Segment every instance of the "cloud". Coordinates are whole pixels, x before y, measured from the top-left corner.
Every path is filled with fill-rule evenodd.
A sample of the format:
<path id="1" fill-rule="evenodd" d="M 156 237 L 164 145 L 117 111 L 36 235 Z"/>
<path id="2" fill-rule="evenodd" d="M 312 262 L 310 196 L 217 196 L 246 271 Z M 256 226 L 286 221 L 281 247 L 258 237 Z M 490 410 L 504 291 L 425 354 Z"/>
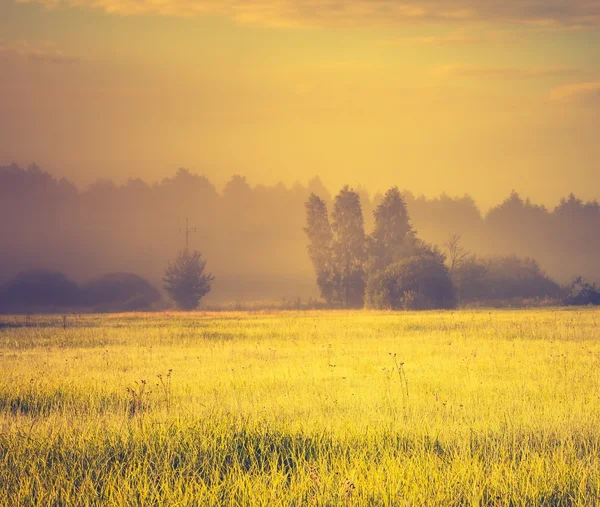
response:
<path id="1" fill-rule="evenodd" d="M 514 42 L 516 36 L 505 31 L 487 31 L 486 33 L 480 32 L 453 31 L 445 34 L 408 37 L 400 37 L 389 39 L 385 39 L 378 42 L 384 45 L 399 45 L 422 46 L 454 46 L 471 45 L 494 44 L 505 44 Z"/>
<path id="2" fill-rule="evenodd" d="M 550 93 L 550 100 L 554 102 L 561 103 L 577 104 L 586 106 L 589 105 L 600 105 L 600 81 L 596 81 L 594 82 L 588 82 L 563 85 L 555 88 Z"/>
<path id="3" fill-rule="evenodd" d="M 228 16 L 240 22 L 280 25 L 306 25 L 319 26 L 342 25 L 391 25 L 417 21 L 431 21 L 468 22 L 481 21 L 495 23 L 515 23 L 540 26 L 582 26 L 595 27 L 600 26 L 600 0 L 14 0 L 19 3 L 40 3 L 49 8 L 64 6 L 97 8 L 111 14 L 126 15 L 138 15 L 147 14 L 171 16 L 190 16 L 207 14 Z"/>
<path id="4" fill-rule="evenodd" d="M 65 64 L 71 64 L 77 62 L 77 58 L 67 55 L 61 50 L 56 47 L 56 44 L 51 41 L 44 41 L 40 42 L 32 41 L 22 41 L 7 42 L 0 40 L 0 60 L 5 59 L 24 61 L 34 63 Z"/>
<path id="5" fill-rule="evenodd" d="M 512 79 L 527 79 L 553 77 L 561 77 L 574 75 L 580 72 L 578 69 L 567 67 L 558 66 L 542 67 L 494 67 L 463 65 L 446 65 L 432 69 L 432 73 L 439 77 L 474 78 L 478 78 L 501 79 L 505 80 Z"/>
<path id="6" fill-rule="evenodd" d="M 528 25 L 522 24 L 515 26 L 511 30 L 503 29 L 495 29 L 488 26 L 483 30 L 478 26 L 471 24 L 443 34 L 412 36 L 401 36 L 380 40 L 379 43 L 383 45 L 437 46 L 446 47 L 469 45 L 504 45 L 522 43 L 529 37 L 540 35 L 551 35 L 568 32 L 580 32 L 590 27 L 578 25 L 538 24 L 533 23 Z"/>

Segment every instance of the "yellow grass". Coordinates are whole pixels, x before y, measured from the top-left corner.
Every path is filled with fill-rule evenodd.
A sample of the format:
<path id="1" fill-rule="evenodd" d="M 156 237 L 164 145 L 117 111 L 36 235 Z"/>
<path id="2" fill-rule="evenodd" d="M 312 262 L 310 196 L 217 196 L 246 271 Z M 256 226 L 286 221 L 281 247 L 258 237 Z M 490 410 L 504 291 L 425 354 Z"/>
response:
<path id="1" fill-rule="evenodd" d="M 592 504 L 600 502 L 600 314 L 592 310 L 544 310 L 528 311 L 472 311 L 408 313 L 332 312 L 150 314 L 69 317 L 66 330 L 60 317 L 33 317 L 28 327 L 23 316 L 6 318 L 0 332 L 0 505 L 423 505 L 482 504 L 489 505 Z"/>

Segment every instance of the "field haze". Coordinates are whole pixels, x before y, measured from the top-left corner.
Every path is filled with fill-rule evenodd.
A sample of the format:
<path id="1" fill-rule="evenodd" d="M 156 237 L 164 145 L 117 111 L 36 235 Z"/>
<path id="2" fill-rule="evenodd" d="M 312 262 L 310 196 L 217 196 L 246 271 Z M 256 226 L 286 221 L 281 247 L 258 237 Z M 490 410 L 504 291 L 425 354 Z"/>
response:
<path id="1" fill-rule="evenodd" d="M 0 505 L 466 505 L 588 505 L 600 502 L 600 311 L 589 309 L 402 313 L 322 312 L 143 314 L 68 316 L 65 330 L 61 316 L 5 317 L 0 325 Z"/>

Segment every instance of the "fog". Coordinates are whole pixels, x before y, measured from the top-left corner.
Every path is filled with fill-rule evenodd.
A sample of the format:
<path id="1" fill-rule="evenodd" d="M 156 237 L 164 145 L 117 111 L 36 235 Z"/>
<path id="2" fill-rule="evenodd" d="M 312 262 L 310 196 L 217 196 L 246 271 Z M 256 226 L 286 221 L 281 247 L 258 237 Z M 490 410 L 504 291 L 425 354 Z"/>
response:
<path id="1" fill-rule="evenodd" d="M 13 165 L 0 168 L 0 282 L 26 269 L 41 268 L 61 271 L 78 283 L 109 272 L 130 272 L 144 277 L 160 288 L 165 267 L 184 245 L 186 218 L 192 230 L 189 235 L 190 248 L 200 250 L 207 261 L 207 268 L 216 278 L 207 300 L 215 302 L 293 299 L 318 296 L 314 273 L 306 251 L 304 204 L 312 191 L 329 202 L 339 189 L 326 189 L 317 176 L 307 184 L 265 186 L 249 182 L 242 176 L 233 176 L 221 191 L 204 176 L 182 169 L 172 176 L 152 185 L 135 178 L 122 185 L 102 180 L 86 188 L 78 188 L 68 180 L 56 178 L 34 165 L 26 169 Z M 583 202 L 571 194 L 550 209 L 537 205 L 515 192 L 484 215 L 472 196 L 414 196 L 408 188 L 404 193 L 412 223 L 420 238 L 441 246 L 454 234 L 459 234 L 465 248 L 481 256 L 514 254 L 534 257 L 549 275 L 564 283 L 577 275 L 600 281 L 600 207 L 597 202 Z M 366 187 L 356 188 L 360 193 L 366 228 L 370 232 L 373 210 L 382 195 L 370 195 Z"/>

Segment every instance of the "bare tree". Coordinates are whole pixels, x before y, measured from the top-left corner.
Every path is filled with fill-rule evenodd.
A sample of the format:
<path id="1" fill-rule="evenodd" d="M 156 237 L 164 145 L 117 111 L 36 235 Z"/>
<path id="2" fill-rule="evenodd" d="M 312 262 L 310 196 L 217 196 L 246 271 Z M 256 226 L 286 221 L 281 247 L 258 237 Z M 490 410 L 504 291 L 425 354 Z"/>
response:
<path id="1" fill-rule="evenodd" d="M 444 247 L 448 250 L 448 259 L 450 264 L 449 269 L 450 273 L 452 274 L 456 268 L 460 266 L 469 256 L 470 252 L 464 248 L 461 244 L 461 236 L 455 233 L 444 243 Z"/>

